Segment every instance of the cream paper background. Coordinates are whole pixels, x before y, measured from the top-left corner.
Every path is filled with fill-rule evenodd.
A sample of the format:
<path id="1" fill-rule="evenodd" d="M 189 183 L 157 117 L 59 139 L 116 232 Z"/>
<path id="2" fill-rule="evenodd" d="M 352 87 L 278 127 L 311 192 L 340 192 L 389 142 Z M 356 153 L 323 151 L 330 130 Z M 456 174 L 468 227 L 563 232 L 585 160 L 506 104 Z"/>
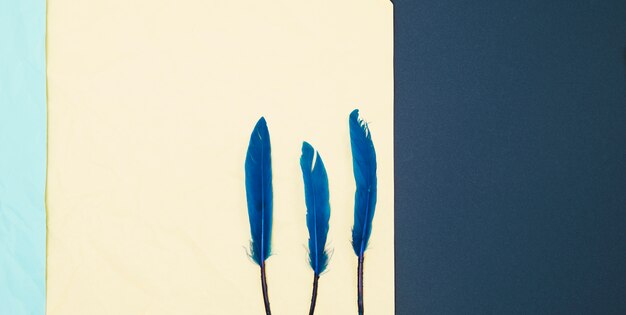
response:
<path id="1" fill-rule="evenodd" d="M 47 315 L 228 314 L 263 314 L 258 269 L 245 254 L 250 237 L 246 208 L 243 165 L 250 133 L 260 115 L 267 117 L 273 149 L 275 206 L 274 213 L 273 256 L 267 261 L 270 298 L 274 314 L 307 314 L 310 300 L 312 272 L 307 263 L 305 209 L 299 159 L 302 140 L 310 141 L 322 154 L 329 174 L 332 211 L 329 241 L 334 252 L 327 273 L 321 277 L 317 314 L 356 314 L 356 258 L 350 246 L 354 191 L 347 115 L 357 106 L 370 125 L 378 154 L 379 198 L 370 247 L 366 255 L 365 300 L 367 314 L 394 314 L 393 221 L 393 133 L 392 4 L 387 0 L 105 0 L 96 1 L 48 0 L 49 159 L 47 201 L 48 210 Z"/>

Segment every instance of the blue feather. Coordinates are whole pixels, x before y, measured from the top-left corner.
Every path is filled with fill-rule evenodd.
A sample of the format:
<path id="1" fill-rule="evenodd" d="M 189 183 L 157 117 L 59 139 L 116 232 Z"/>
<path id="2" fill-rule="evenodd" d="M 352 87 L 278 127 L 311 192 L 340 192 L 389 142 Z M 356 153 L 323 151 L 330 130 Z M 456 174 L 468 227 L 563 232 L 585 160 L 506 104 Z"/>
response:
<path id="1" fill-rule="evenodd" d="M 251 135 L 245 163 L 245 172 L 246 192 L 251 235 L 251 257 L 257 264 L 262 265 L 266 259 L 271 255 L 272 216 L 273 204 L 272 177 L 270 137 L 265 119 L 262 116 L 257 123 Z"/>
<path id="2" fill-rule="evenodd" d="M 306 222 L 309 233 L 309 262 L 317 277 L 326 269 L 329 257 L 326 248 L 326 244 L 329 227 L 330 210 L 329 197 L 328 179 L 325 167 L 321 157 L 308 142 L 303 142 L 300 163 L 302 171 L 304 184 L 306 208 L 307 208 L 306 218 Z"/>
<path id="3" fill-rule="evenodd" d="M 352 232 L 352 243 L 355 254 L 361 258 L 367 248 L 369 239 L 372 231 L 372 223 L 375 211 L 376 202 L 377 198 L 376 155 L 369 128 L 367 123 L 360 118 L 358 109 L 356 109 L 350 114 L 349 121 L 350 134 L 353 162 L 353 168 L 356 185 L 354 216 L 354 224 Z"/>

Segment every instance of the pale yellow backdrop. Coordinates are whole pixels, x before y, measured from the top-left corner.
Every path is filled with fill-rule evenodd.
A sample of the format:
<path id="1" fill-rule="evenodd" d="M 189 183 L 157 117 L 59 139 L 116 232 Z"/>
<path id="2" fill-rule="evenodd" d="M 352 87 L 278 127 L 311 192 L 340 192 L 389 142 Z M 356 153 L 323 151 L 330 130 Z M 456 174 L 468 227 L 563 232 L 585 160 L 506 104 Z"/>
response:
<path id="1" fill-rule="evenodd" d="M 275 198 L 273 255 L 267 262 L 271 304 L 275 315 L 307 314 L 313 274 L 307 263 L 304 196 L 299 160 L 301 141 L 308 140 L 322 153 L 329 174 L 332 212 L 329 239 L 334 252 L 327 273 L 321 277 L 317 314 L 356 314 L 356 259 L 350 244 L 355 186 L 352 171 L 347 118 L 352 108 L 359 108 L 370 125 L 378 155 L 379 197 L 370 247 L 366 255 L 365 298 L 367 315 L 394 314 L 393 223 L 393 66 L 392 5 L 389 0 L 48 0 L 49 163 L 47 199 L 48 211 L 48 315 L 229 314 L 263 314 L 258 268 L 245 254 L 250 239 L 246 207 L 243 166 L 250 132 L 261 114 L 267 118 L 273 149 L 274 185 Z"/>

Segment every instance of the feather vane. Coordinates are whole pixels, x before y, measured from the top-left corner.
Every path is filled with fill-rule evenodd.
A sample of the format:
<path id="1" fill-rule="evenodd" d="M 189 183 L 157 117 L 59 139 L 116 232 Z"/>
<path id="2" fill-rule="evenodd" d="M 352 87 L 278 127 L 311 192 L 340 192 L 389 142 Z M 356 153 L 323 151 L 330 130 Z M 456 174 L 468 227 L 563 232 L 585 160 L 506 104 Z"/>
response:
<path id="1" fill-rule="evenodd" d="M 272 172 L 271 161 L 271 150 L 269 133 L 265 119 L 262 116 L 257 123 L 251 135 L 245 162 L 245 179 L 247 203 L 251 234 L 251 259 L 261 266 L 270 255 L 271 251 L 272 218 L 273 206 Z"/>
<path id="2" fill-rule="evenodd" d="M 308 243 L 309 251 L 309 262 L 316 276 L 318 276 L 323 273 L 327 266 L 329 258 L 328 252 L 326 248 L 326 244 L 329 227 L 330 210 L 328 180 L 327 173 L 322 158 L 309 143 L 303 141 L 300 163 L 303 176 L 305 195 L 305 201 L 307 210 L 306 217 L 306 222 L 309 233 L 309 239 Z"/>
<path id="3" fill-rule="evenodd" d="M 360 118 L 358 109 L 356 109 L 349 115 L 349 124 L 352 154 L 353 158 L 353 169 L 356 185 L 354 216 L 354 224 L 352 232 L 352 242 L 354 253 L 361 258 L 367 248 L 372 229 L 372 223 L 375 211 L 376 202 L 377 198 L 376 155 L 369 128 L 367 123 Z"/>

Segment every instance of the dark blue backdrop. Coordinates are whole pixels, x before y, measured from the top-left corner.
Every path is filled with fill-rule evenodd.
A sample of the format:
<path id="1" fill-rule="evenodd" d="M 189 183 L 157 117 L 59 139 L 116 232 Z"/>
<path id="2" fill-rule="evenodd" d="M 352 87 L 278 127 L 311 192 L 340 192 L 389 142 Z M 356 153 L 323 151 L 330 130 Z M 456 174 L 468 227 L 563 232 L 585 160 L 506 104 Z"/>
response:
<path id="1" fill-rule="evenodd" d="M 616 0 L 430 1 L 395 0 L 395 91 L 396 231 L 396 252 L 397 314 L 626 314 L 626 0 Z"/>

